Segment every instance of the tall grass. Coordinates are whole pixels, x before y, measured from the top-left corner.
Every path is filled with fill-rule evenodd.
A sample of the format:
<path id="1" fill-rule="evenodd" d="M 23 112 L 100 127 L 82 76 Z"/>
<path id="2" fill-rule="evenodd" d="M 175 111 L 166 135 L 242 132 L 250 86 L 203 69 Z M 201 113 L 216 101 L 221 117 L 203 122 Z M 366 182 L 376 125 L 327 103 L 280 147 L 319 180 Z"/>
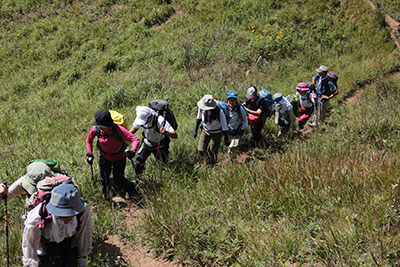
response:
<path id="1" fill-rule="evenodd" d="M 397 221 L 398 119 L 398 81 L 385 78 L 399 67 L 399 54 L 377 14 L 363 1 L 249 1 L 110 1 L 42 1 L 3 1 L 0 5 L 0 23 L 2 30 L 0 41 L 0 102 L 2 139 L 0 173 L 3 180 L 15 181 L 31 158 L 57 158 L 76 180 L 83 196 L 91 205 L 95 228 L 94 235 L 94 250 L 90 258 L 91 266 L 124 266 L 114 255 L 105 256 L 103 240 L 111 233 L 133 242 L 141 242 L 154 250 L 157 255 L 184 261 L 200 266 L 227 265 L 260 266 L 294 263 L 336 265 L 395 265 L 398 261 L 396 225 Z M 331 124 L 321 128 L 317 134 L 285 140 L 276 140 L 277 128 L 270 120 L 263 129 L 269 141 L 268 147 L 257 151 L 259 157 L 242 164 L 223 164 L 212 169 L 200 164 L 192 134 L 197 107 L 196 102 L 207 92 L 222 100 L 230 90 L 236 90 L 242 102 L 249 84 L 272 92 L 293 93 L 296 83 L 309 81 L 321 63 L 338 73 L 340 96 L 332 101 Z M 144 105 L 156 98 L 167 99 L 177 117 L 179 138 L 171 142 L 170 164 L 162 168 L 149 159 L 140 190 L 144 193 L 145 216 L 138 227 L 143 234 L 126 232 L 122 212 L 102 200 L 99 185 L 93 186 L 91 171 L 85 160 L 85 138 L 93 123 L 93 113 L 100 108 L 117 109 L 133 123 L 136 105 Z M 24 198 L 10 201 L 11 260 L 14 265 L 20 264 L 23 204 Z M 357 87 L 368 83 L 375 83 L 360 103 L 350 107 L 336 105 Z M 134 179 L 134 170 L 128 161 L 125 176 Z M 268 65 L 255 65 L 260 55 L 268 61 Z M 94 164 L 94 177 L 98 179 L 98 167 Z M 0 253 L 5 256 L 5 246 L 2 242 Z"/>

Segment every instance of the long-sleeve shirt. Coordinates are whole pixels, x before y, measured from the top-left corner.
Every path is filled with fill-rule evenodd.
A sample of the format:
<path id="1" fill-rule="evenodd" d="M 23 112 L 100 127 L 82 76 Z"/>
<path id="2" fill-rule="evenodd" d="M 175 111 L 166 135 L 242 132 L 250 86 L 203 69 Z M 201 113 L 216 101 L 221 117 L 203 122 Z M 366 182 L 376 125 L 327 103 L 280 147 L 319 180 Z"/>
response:
<path id="1" fill-rule="evenodd" d="M 235 109 L 231 109 L 229 106 L 229 112 L 228 129 L 231 130 L 245 130 L 247 126 L 247 114 L 244 108 L 238 105 L 237 106 Z M 237 128 L 241 125 L 240 129 Z M 239 113 L 238 111 L 239 108 Z M 240 111 L 240 116 L 239 114 Z"/>
<path id="2" fill-rule="evenodd" d="M 122 143 L 115 138 L 112 133 L 112 129 L 111 127 L 105 132 L 100 129 L 101 134 L 99 137 L 100 146 L 104 152 L 101 151 L 101 153 L 107 160 L 112 161 L 117 161 L 125 157 L 125 152 L 120 154 L 115 154 L 121 147 Z M 132 147 L 131 150 L 136 153 L 140 142 L 139 138 L 137 137 L 122 126 L 117 125 L 118 129 L 118 136 L 125 140 L 126 140 L 132 143 Z M 96 136 L 96 128 L 94 125 L 89 132 L 86 140 L 87 146 L 87 153 L 93 153 L 93 141 Z"/>
<path id="3" fill-rule="evenodd" d="M 53 235 L 52 230 L 53 224 L 47 223 L 42 230 L 37 225 L 41 223 L 42 220 L 39 211 L 42 205 L 39 205 L 28 213 L 23 234 L 22 243 L 22 250 L 23 254 L 22 261 L 24 266 L 35 267 L 39 265 L 39 257 L 36 251 L 41 248 L 41 235 L 50 242 L 55 242 L 55 238 Z M 67 235 L 66 237 L 72 237 L 71 248 L 78 247 L 78 252 L 81 257 L 87 256 L 92 251 L 92 234 L 93 230 L 90 209 L 87 203 L 84 204 L 84 209 L 81 216 L 77 216 L 78 222 L 75 229 L 73 229 L 73 234 L 70 236 Z M 55 220 L 54 215 L 51 220 Z"/>
<path id="4" fill-rule="evenodd" d="M 203 122 L 203 127 L 207 132 L 212 133 L 218 133 L 222 131 L 227 131 L 228 129 L 225 115 L 222 109 L 220 109 L 219 114 L 219 120 L 213 120 L 208 124 L 205 123 L 206 119 L 205 117 L 206 115 L 210 116 L 212 111 L 208 111 L 204 112 L 205 111 L 199 108 L 197 116 L 197 119 L 201 119 Z"/>

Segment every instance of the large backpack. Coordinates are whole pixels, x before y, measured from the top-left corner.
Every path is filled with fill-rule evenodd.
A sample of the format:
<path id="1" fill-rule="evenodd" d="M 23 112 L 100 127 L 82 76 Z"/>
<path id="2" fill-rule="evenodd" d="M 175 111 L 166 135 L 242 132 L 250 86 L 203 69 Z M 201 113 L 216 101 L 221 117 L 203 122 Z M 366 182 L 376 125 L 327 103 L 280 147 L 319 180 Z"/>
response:
<path id="1" fill-rule="evenodd" d="M 48 203 L 50 201 L 51 193 L 52 189 L 61 184 L 74 184 L 74 183 L 71 177 L 63 175 L 57 175 L 59 176 L 50 177 L 46 177 L 42 180 L 37 183 L 35 191 L 30 197 L 27 201 L 26 206 L 26 211 L 28 212 L 30 211 L 40 204 L 44 203 Z"/>
<path id="2" fill-rule="evenodd" d="M 259 92 L 259 96 L 265 99 L 265 106 L 263 111 L 267 113 L 267 117 L 269 117 L 274 113 L 275 109 L 275 103 L 272 96 L 271 92 L 265 89 L 264 89 Z M 256 103 L 257 107 L 258 105 L 259 98 Z"/>
<path id="3" fill-rule="evenodd" d="M 338 75 L 334 72 L 331 71 L 327 73 L 327 74 L 330 79 L 334 84 L 337 88 L 337 85 Z"/>
<path id="4" fill-rule="evenodd" d="M 26 167 L 24 173 L 25 174 L 27 173 L 27 169 L 30 164 L 34 162 L 42 162 L 48 165 L 52 172 L 54 173 L 58 173 L 66 175 L 68 175 L 68 174 L 65 170 L 61 170 L 60 163 L 55 159 L 34 159 L 29 162 L 29 163 Z"/>
<path id="5" fill-rule="evenodd" d="M 147 106 L 156 112 L 156 117 L 153 121 L 153 127 L 157 130 L 155 131 L 159 131 L 158 127 L 157 126 L 158 116 L 160 116 L 164 117 L 175 131 L 177 130 L 178 126 L 176 119 L 174 114 L 170 108 L 168 102 L 165 100 L 152 100 Z"/>
<path id="6" fill-rule="evenodd" d="M 301 108 L 300 104 L 300 100 L 298 96 L 294 95 L 289 95 L 285 97 L 288 102 L 292 105 L 294 114 L 297 118 L 299 116 L 300 112 L 300 108 Z"/>

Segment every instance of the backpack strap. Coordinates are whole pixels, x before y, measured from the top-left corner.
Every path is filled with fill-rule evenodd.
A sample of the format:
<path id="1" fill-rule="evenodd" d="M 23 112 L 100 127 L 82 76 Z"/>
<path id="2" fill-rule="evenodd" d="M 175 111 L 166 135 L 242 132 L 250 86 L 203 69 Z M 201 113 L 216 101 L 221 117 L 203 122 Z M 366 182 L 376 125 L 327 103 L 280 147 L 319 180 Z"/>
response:
<path id="1" fill-rule="evenodd" d="M 118 134 L 118 126 L 114 124 L 112 127 L 112 135 L 116 140 L 122 143 L 120 147 L 116 153 L 114 154 L 120 154 L 124 153 L 128 145 L 123 141 L 125 140 L 121 138 Z M 99 150 L 105 154 L 107 153 L 100 147 L 99 137 L 102 136 L 111 136 L 111 135 L 106 135 L 100 132 L 100 128 L 98 127 L 96 127 L 96 135 L 98 139 L 97 142 L 97 147 Z"/>

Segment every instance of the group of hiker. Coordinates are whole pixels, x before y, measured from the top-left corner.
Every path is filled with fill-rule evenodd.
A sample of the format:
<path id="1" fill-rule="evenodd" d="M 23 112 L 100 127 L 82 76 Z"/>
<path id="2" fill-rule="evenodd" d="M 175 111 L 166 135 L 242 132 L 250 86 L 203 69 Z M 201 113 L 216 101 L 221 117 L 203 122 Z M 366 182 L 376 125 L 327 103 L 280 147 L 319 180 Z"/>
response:
<path id="1" fill-rule="evenodd" d="M 226 99 L 226 104 L 214 99 L 212 95 L 206 95 L 197 102 L 198 110 L 196 122 L 194 130 L 194 138 L 196 139 L 198 135 L 198 129 L 201 123 L 201 130 L 198 143 L 198 150 L 204 162 L 208 162 L 214 165 L 217 161 L 217 156 L 222 137 L 224 137 L 224 143 L 228 148 L 228 152 L 230 160 L 235 160 L 241 138 L 248 124 L 250 125 L 250 132 L 248 141 L 250 150 L 248 151 L 249 155 L 254 153 L 253 149 L 260 146 L 260 142 L 262 138 L 262 130 L 267 118 L 271 116 L 275 111 L 275 122 L 279 128 L 278 137 L 284 137 L 291 129 L 296 132 L 297 124 L 301 131 L 309 119 L 313 116 L 313 122 L 308 125 L 315 128 L 319 123 L 324 122 L 328 105 L 330 99 L 338 94 L 337 82 L 337 75 L 329 71 L 328 67 L 322 65 L 317 69 L 317 73 L 313 78 L 311 83 L 299 83 L 296 88 L 296 93 L 292 96 L 285 97 L 279 92 L 272 97 L 271 92 L 262 89 L 259 93 L 255 86 L 251 86 L 247 89 L 246 100 L 239 105 L 237 92 L 233 91 L 228 92 Z"/>
<path id="2" fill-rule="evenodd" d="M 309 125 L 314 127 L 325 120 L 327 107 L 330 99 L 338 94 L 336 73 L 329 72 L 328 66 L 320 66 L 311 83 L 298 83 L 295 96 L 285 97 L 279 92 L 272 95 L 266 90 L 258 91 L 254 85 L 247 88 L 246 99 L 242 104 L 238 100 L 237 91 L 229 91 L 226 96 L 226 101 L 216 101 L 212 95 L 204 95 L 197 103 L 198 109 L 193 137 L 198 140 L 198 151 L 204 162 L 214 165 L 217 161 L 218 152 L 222 138 L 231 160 L 235 160 L 238 153 L 239 146 L 246 128 L 250 125 L 250 132 L 248 140 L 250 151 L 261 145 L 262 132 L 266 119 L 275 113 L 275 122 L 280 129 L 278 136 L 285 136 L 291 129 L 296 130 L 297 123 L 301 131 L 312 116 L 313 122 Z M 89 206 L 80 196 L 79 191 L 73 180 L 64 173 L 58 173 L 51 169 L 49 163 L 34 161 L 27 166 L 26 173 L 10 186 L 0 183 L 0 193 L 6 201 L 25 193 L 27 194 L 26 217 L 22 242 L 23 262 L 24 266 L 88 266 L 88 255 L 92 249 L 92 222 Z M 164 163 L 168 162 L 170 138 L 178 138 L 176 120 L 166 101 L 162 100 L 154 100 L 147 106 L 136 106 L 136 117 L 130 129 L 126 124 L 120 123 L 110 110 L 100 109 L 94 113 L 95 121 L 86 138 L 87 155 L 87 163 L 92 165 L 94 161 L 93 143 L 97 137 L 97 147 L 100 152 L 98 160 L 100 173 L 99 178 L 103 195 L 106 199 L 110 199 L 110 176 L 112 171 L 114 181 L 117 187 L 134 197 L 138 195 L 134 181 L 128 180 L 124 175 L 127 157 L 133 164 L 133 159 L 136 155 L 134 166 L 136 174 L 139 178 L 144 169 L 146 161 L 151 154 Z M 143 127 L 142 141 L 134 134 Z M 298 112 L 295 112 L 294 102 L 290 98 L 298 99 Z"/>

